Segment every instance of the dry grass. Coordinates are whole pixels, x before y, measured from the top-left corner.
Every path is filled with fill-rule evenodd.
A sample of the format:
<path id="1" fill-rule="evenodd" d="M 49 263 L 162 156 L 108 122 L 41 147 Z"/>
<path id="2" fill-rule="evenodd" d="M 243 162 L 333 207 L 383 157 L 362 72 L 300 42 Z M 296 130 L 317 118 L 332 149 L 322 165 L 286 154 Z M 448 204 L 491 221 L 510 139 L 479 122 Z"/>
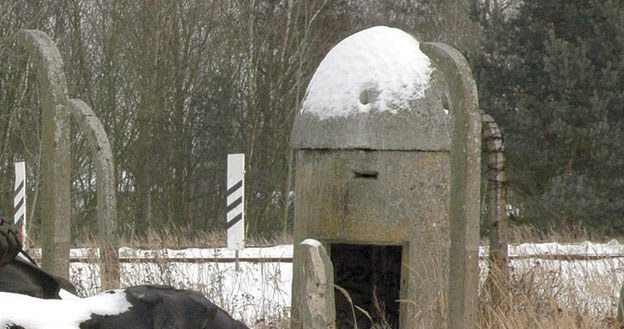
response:
<path id="1" fill-rule="evenodd" d="M 585 300 L 592 293 L 608 293 L 607 298 L 613 298 L 611 290 L 613 281 L 605 277 L 600 279 L 593 273 L 571 279 L 562 269 L 554 270 L 540 264 L 534 264 L 523 269 L 517 269 L 512 271 L 510 283 L 498 277 L 491 282 L 496 285 L 505 288 L 506 294 L 494 302 L 489 290 L 482 288 L 480 299 L 480 328 L 505 329 L 554 329 L 564 328 L 577 329 L 606 328 L 613 324 L 616 310 L 615 305 L 605 307 L 587 304 Z M 579 287 L 595 291 L 585 291 L 579 294 Z"/>
<path id="2" fill-rule="evenodd" d="M 556 242 L 563 243 L 573 243 L 586 241 L 590 239 L 594 242 L 607 242 L 614 237 L 604 236 L 598 237 L 592 236 L 586 228 L 581 226 L 575 225 L 565 227 L 565 231 L 560 230 L 562 229 L 555 230 L 551 228 L 545 229 L 538 229 L 532 226 L 526 225 L 510 225 L 508 228 L 508 235 L 509 243 L 515 244 L 524 243 Z M 488 243 L 483 240 L 484 245 Z"/>
<path id="3" fill-rule="evenodd" d="M 534 260 L 514 260 L 511 264 L 511 280 L 503 282 L 496 278 L 492 283 L 504 287 L 506 292 L 498 301 L 494 301 L 488 290 L 481 286 L 479 310 L 479 329 L 554 329 L 565 328 L 576 329 L 615 328 L 615 316 L 623 264 L 618 260 L 585 261 Z M 157 254 L 155 262 L 122 264 L 122 286 L 149 283 L 167 284 L 172 286 L 200 291 L 236 317 L 257 328 L 289 328 L 289 310 L 281 308 L 275 301 L 288 295 L 278 279 L 282 271 L 278 265 L 265 264 L 259 277 L 272 291 L 267 290 L 265 299 L 259 300 L 244 294 L 233 294 L 224 282 L 234 277 L 240 285 L 233 289 L 244 289 L 243 280 L 251 280 L 234 271 L 231 264 L 203 264 L 191 268 L 159 259 Z M 123 240 L 122 245 L 156 250 L 166 248 L 205 247 L 223 246 L 225 242 L 220 234 L 206 233 L 157 232 L 153 230 L 143 238 L 132 238 Z M 71 280 L 76 283 L 80 294 L 89 295 L 97 292 L 100 286 L 100 279 L 97 273 L 97 261 L 94 254 L 92 262 L 75 265 Z M 512 233 L 513 243 L 524 242 L 553 241 L 566 242 L 586 240 L 578 232 L 571 236 L 551 234 L 547 236 L 530 229 L 515 229 Z M 259 240 L 252 243 L 259 245 L 272 245 L 292 242 L 292 237 L 280 237 L 271 241 Z M 433 273 L 442 287 L 446 284 L 441 269 L 428 269 L 429 273 Z M 95 246 L 95 238 L 82 241 L 82 246 Z M 447 317 L 445 305 L 441 300 L 439 309 L 443 318 Z M 388 328 L 386 323 L 373 324 L 374 328 Z M 374 311 L 383 313 L 383 304 Z M 482 274 L 482 283 L 487 274 Z M 252 271 L 249 267 L 243 272 Z"/>
<path id="4" fill-rule="evenodd" d="M 226 237 L 221 230 L 217 231 L 204 231 L 190 230 L 185 227 L 168 227 L 156 228 L 152 227 L 147 230 L 145 234 L 140 236 L 135 235 L 123 236 L 119 238 L 120 245 L 138 248 L 152 249 L 164 247 L 173 249 L 192 248 L 190 247 L 203 248 L 207 248 L 222 247 L 226 245 Z M 246 246 L 265 246 L 287 244 L 292 244 L 292 235 L 276 234 L 270 239 L 259 237 L 247 237 L 246 242 Z M 77 246 L 89 247 L 93 247 L 97 245 L 97 237 L 91 232 L 79 232 L 73 244 Z"/>
<path id="5" fill-rule="evenodd" d="M 624 264 L 621 259 L 579 260 L 529 259 L 515 259 L 510 262 L 509 270 L 510 276 L 508 280 L 494 271 L 488 283 L 502 290 L 502 295 L 493 295 L 485 284 L 488 273 L 485 259 L 481 261 L 481 276 L 479 298 L 479 329 L 575 329 L 618 328 L 615 323 L 619 293 L 623 278 L 622 269 Z M 412 277 L 435 276 L 433 282 L 437 282 L 440 293 L 439 299 L 431 300 L 425 308 L 412 301 L 401 301 L 417 308 L 411 323 L 414 328 L 430 328 L 421 315 L 437 311 L 442 321 L 442 328 L 446 326 L 448 313 L 444 291 L 447 284 L 443 270 L 430 261 L 427 266 L 409 270 Z M 588 240 L 575 236 L 567 236 L 560 240 L 567 242 Z M 387 328 L 387 323 L 373 323 L 372 328 Z M 357 304 L 351 308 L 356 312 L 360 311 Z M 537 241 L 539 237 L 532 236 L 530 241 Z M 528 230 L 520 233 L 525 234 L 532 232 Z M 384 308 L 376 308 L 377 313 Z"/>

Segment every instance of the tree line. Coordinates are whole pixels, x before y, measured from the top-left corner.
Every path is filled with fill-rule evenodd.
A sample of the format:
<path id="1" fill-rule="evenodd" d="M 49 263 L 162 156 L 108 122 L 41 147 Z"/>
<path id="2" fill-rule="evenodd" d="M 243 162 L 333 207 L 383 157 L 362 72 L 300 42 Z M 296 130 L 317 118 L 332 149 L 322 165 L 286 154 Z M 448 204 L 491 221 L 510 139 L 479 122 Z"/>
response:
<path id="1" fill-rule="evenodd" d="M 29 211 L 35 231 L 44 216 L 38 209 L 40 152 L 39 93 L 27 58 L 15 45 L 15 34 L 21 29 L 41 29 L 54 39 L 64 59 L 70 97 L 83 99 L 102 120 L 111 142 L 115 162 L 120 230 L 123 234 L 144 234 L 149 228 L 180 228 L 190 231 L 224 230 L 226 153 L 246 153 L 247 223 L 249 235 L 268 237 L 291 229 L 294 157 L 288 146 L 292 122 L 312 74 L 326 53 L 343 38 L 375 24 L 399 27 L 424 41 L 443 41 L 461 50 L 473 66 L 483 109 L 498 121 L 505 137 L 511 175 L 512 203 L 521 210 L 517 219 L 540 226 L 577 223 L 606 226 L 619 231 L 623 205 L 616 188 L 622 188 L 622 109 L 619 90 L 621 29 L 616 22 L 623 8 L 619 1 L 592 1 L 581 3 L 498 0 L 385 1 L 361 0 L 213 0 L 149 0 L 131 1 L 109 0 L 0 0 L 0 172 L 0 206 L 6 213 L 12 210 L 13 161 L 26 160 L 29 170 Z M 95 230 L 95 189 L 94 170 L 84 138 L 74 126 L 72 132 L 72 233 L 76 235 Z M 587 9 L 586 20 L 572 19 Z"/>

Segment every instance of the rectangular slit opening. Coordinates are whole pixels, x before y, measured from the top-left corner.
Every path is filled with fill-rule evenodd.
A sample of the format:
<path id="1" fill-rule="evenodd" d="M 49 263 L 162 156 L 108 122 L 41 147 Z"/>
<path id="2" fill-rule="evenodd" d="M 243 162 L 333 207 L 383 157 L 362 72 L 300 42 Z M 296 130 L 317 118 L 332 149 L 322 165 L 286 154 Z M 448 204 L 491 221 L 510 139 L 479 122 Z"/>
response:
<path id="1" fill-rule="evenodd" d="M 353 171 L 354 175 L 354 178 L 375 179 L 379 178 L 378 177 L 378 171 L 359 170 L 355 170 Z"/>

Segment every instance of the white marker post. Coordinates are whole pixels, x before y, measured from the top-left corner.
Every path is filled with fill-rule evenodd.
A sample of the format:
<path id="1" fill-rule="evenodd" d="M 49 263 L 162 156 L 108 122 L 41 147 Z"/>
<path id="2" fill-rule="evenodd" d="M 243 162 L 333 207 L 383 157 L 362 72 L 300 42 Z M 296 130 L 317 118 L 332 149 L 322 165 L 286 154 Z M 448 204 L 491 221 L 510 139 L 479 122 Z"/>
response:
<path id="1" fill-rule="evenodd" d="M 236 260 L 236 270 L 239 271 L 239 251 L 244 249 L 244 154 L 228 154 L 227 173 L 227 220 L 226 224 L 227 232 L 227 248 L 231 250 L 235 250 Z"/>
<path id="2" fill-rule="evenodd" d="M 15 174 L 14 197 L 14 222 L 20 231 L 22 239 L 22 244 L 25 248 L 26 242 L 26 235 L 27 237 L 26 228 L 26 183 L 25 166 L 25 162 L 16 162 L 14 166 L 15 166 Z"/>

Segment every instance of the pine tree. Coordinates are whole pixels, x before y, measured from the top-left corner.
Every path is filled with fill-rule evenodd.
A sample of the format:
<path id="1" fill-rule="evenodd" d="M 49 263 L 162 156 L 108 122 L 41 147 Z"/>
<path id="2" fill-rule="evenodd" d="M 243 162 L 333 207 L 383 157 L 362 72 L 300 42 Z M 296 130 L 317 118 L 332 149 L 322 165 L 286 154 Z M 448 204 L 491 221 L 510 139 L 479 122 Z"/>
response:
<path id="1" fill-rule="evenodd" d="M 504 132 L 512 189 L 519 198 L 522 219 L 546 226 L 582 224 L 598 234 L 609 232 L 624 233 L 624 121 L 624 1 L 594 0 L 556 1 L 526 0 L 508 17 L 488 13 L 481 15 L 485 33 L 483 47 L 473 62 L 478 82 L 481 107 L 497 120 Z"/>

